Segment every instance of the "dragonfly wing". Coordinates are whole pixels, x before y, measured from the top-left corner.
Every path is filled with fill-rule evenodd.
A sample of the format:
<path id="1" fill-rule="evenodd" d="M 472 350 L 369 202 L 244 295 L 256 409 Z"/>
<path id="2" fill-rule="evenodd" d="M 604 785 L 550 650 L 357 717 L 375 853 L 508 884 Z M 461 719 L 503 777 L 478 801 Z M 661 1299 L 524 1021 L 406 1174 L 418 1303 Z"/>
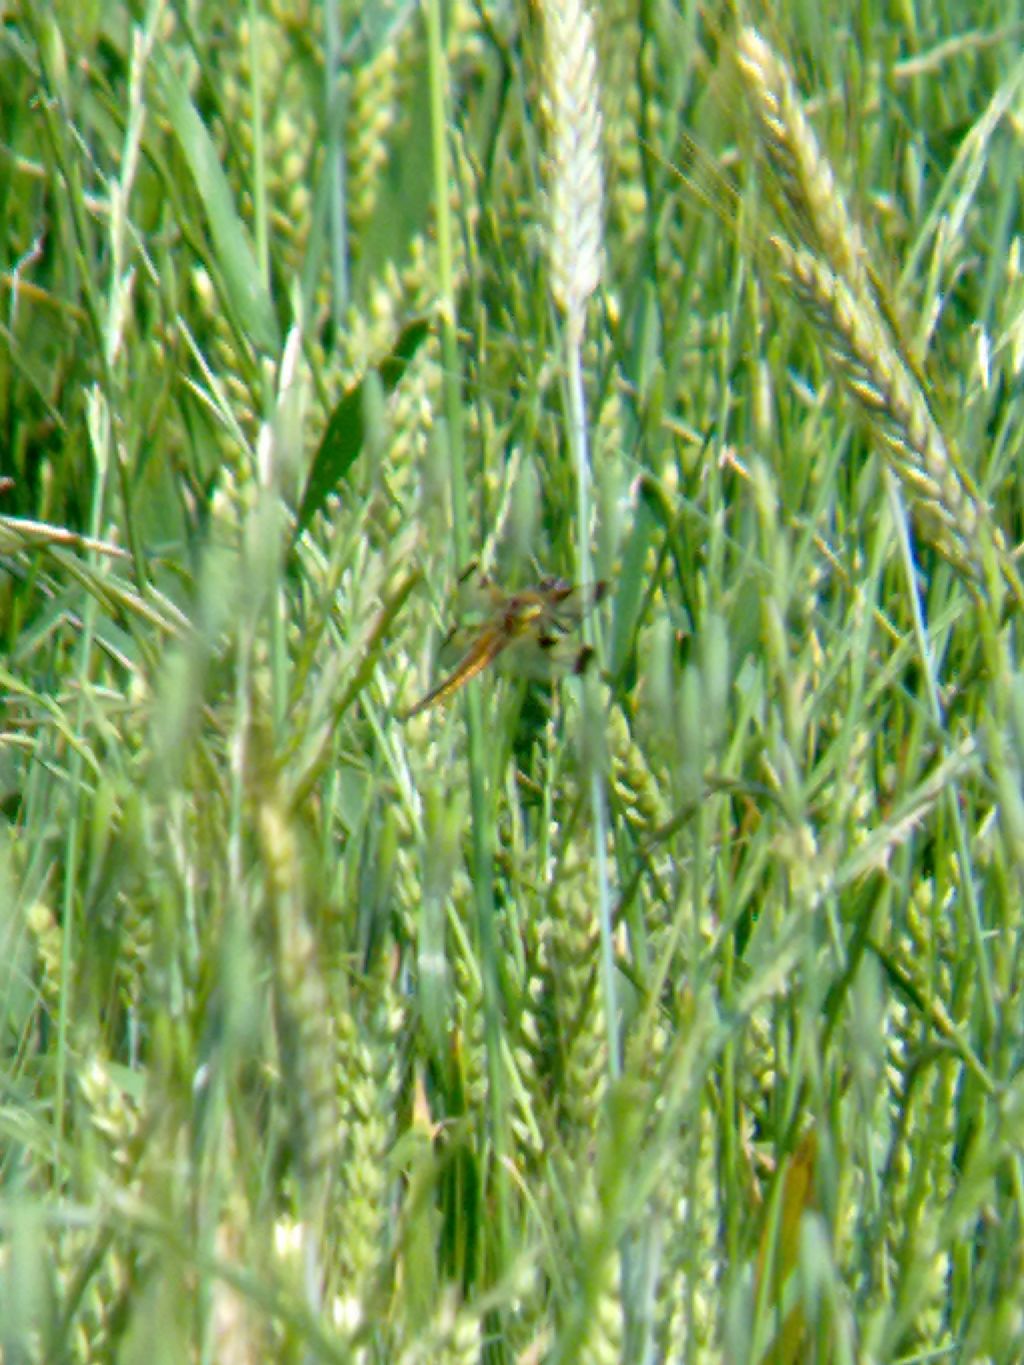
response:
<path id="1" fill-rule="evenodd" d="M 475 560 L 460 574 L 451 610 L 454 617 L 454 623 L 442 640 L 437 653 L 437 666 L 454 673 L 461 667 L 465 659 L 473 650 L 481 635 L 499 627 L 499 616 L 507 597 L 490 578 L 480 572 Z"/>
<path id="2" fill-rule="evenodd" d="M 512 643 L 503 656 L 499 667 L 503 670 L 534 681 L 549 682 L 559 677 L 582 672 L 587 659 L 593 655 L 592 648 L 580 644 L 579 639 L 561 631 L 546 630 L 543 634 Z"/>
<path id="3" fill-rule="evenodd" d="M 578 627 L 584 618 L 607 594 L 608 584 L 599 580 L 586 589 L 577 588 L 562 584 L 557 585 L 560 591 L 553 595 L 550 612 L 550 618 L 555 630 L 565 633 Z"/>

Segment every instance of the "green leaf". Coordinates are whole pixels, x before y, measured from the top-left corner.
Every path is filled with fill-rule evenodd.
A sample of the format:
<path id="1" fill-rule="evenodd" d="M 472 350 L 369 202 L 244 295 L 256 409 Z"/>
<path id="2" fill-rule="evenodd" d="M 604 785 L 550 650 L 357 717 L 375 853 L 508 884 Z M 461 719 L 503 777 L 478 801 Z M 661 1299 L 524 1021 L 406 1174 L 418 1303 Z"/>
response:
<path id="1" fill-rule="evenodd" d="M 236 210 L 232 189 L 222 168 L 220 155 L 186 90 L 166 60 L 156 60 L 154 66 L 164 98 L 168 119 L 194 179 L 196 188 L 205 210 L 213 242 L 217 268 L 223 280 L 229 304 L 241 326 L 255 346 L 268 353 L 276 353 L 280 348 L 280 334 L 271 298 L 258 266 L 256 254 L 245 225 Z"/>
<path id="2" fill-rule="evenodd" d="M 354 13 L 358 15 L 345 36 L 345 62 L 350 67 L 369 65 L 388 45 L 395 42 L 417 10 L 412 0 L 377 0 L 376 4 L 366 4 Z"/>
<path id="3" fill-rule="evenodd" d="M 296 535 L 300 535 L 323 505 L 330 494 L 346 477 L 350 468 L 362 450 L 366 434 L 364 412 L 366 376 L 345 391 L 332 413 L 313 461 L 298 515 Z M 408 364 L 429 332 L 429 322 L 424 318 L 417 318 L 408 324 L 400 335 L 393 351 L 378 364 L 374 373 L 374 382 L 379 382 L 386 394 L 390 394 L 400 381 Z"/>
<path id="4" fill-rule="evenodd" d="M 616 581 L 609 665 L 612 676 L 617 679 L 623 674 L 636 644 L 636 636 L 648 589 L 648 555 L 659 522 L 648 498 L 643 495 L 643 487 L 637 501 L 633 525 L 623 553 L 621 569 Z"/>

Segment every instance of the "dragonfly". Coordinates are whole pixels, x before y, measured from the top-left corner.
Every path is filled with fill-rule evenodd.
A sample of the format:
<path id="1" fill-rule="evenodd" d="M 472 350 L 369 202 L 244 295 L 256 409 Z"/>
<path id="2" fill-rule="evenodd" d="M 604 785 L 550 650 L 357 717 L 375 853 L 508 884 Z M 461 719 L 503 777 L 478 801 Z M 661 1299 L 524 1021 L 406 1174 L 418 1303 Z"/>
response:
<path id="1" fill-rule="evenodd" d="M 436 686 L 400 716 L 405 721 L 447 700 L 471 680 L 506 654 L 524 676 L 551 676 L 562 670 L 581 675 L 594 655 L 590 646 L 575 647 L 571 636 L 589 610 L 607 594 L 607 584 L 600 580 L 584 590 L 559 577 L 546 577 L 534 586 L 508 594 L 487 577 L 478 576 L 487 611 L 483 624 L 473 632 L 455 666 Z M 465 639 L 462 626 L 452 628 L 440 649 L 441 657 L 451 652 L 460 638 Z M 460 585 L 476 573 L 475 564 L 460 576 Z"/>

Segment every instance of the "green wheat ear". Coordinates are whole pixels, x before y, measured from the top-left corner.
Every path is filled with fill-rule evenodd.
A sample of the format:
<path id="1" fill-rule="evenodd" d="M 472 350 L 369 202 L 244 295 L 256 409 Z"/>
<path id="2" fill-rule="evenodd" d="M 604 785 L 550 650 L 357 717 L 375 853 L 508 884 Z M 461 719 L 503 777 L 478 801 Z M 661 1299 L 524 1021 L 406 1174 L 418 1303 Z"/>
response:
<path id="1" fill-rule="evenodd" d="M 953 464 L 945 438 L 930 411 L 920 387 L 895 350 L 883 328 L 842 280 L 808 250 L 795 250 L 779 236 L 771 239 L 780 278 L 799 300 L 810 319 L 843 386 L 867 418 L 889 464 L 910 496 L 921 534 L 979 589 L 984 584 L 983 558 L 979 541 L 986 512 L 983 506 L 964 485 Z"/>
<path id="2" fill-rule="evenodd" d="M 331 1004 L 322 973 L 318 949 L 307 916 L 306 876 L 296 828 L 279 793 L 268 784 L 257 803 L 256 822 L 266 881 L 274 987 L 275 1014 L 281 1053 L 288 1081 L 287 1093 L 292 1112 L 297 1157 L 311 1216 L 322 1218 L 338 1130 L 334 1068 L 336 1051 Z"/>
<path id="3" fill-rule="evenodd" d="M 999 588 L 995 580 L 1000 569 L 1017 598 L 1022 601 L 1020 585 L 999 531 L 991 522 L 988 509 L 935 417 L 919 373 L 880 303 L 863 236 L 847 209 L 830 164 L 818 144 L 785 64 L 753 28 L 742 29 L 738 41 L 738 68 L 754 119 L 759 146 L 772 172 L 780 216 L 801 245 L 796 247 L 779 235 L 768 242 L 778 279 L 797 299 L 813 325 L 830 362 L 847 393 L 867 419 L 888 464 L 908 496 L 921 537 L 955 568 L 979 596 Z"/>

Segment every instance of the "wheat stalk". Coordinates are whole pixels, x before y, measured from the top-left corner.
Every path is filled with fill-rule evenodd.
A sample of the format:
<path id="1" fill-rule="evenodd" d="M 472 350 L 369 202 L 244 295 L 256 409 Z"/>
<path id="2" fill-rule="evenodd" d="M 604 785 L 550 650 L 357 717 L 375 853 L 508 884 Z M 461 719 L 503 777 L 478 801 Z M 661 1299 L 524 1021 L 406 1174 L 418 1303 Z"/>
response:
<path id="1" fill-rule="evenodd" d="M 545 104 L 549 123 L 548 193 L 549 197 L 548 245 L 553 296 L 565 313 L 565 348 L 570 447 L 576 468 L 577 496 L 577 560 L 580 585 L 592 583 L 590 463 L 582 353 L 587 304 L 600 280 L 602 261 L 603 176 L 600 152 L 601 126 L 594 27 L 590 13 L 582 0 L 540 0 L 543 19 Z M 621 1067 L 607 842 L 608 816 L 604 774 L 594 750 L 589 757 L 601 971 L 609 1076 L 615 1080 Z M 584 727 L 593 735 L 603 729 L 594 688 L 584 690 Z M 591 647 L 596 639 L 592 618 L 584 622 L 584 641 Z"/>

